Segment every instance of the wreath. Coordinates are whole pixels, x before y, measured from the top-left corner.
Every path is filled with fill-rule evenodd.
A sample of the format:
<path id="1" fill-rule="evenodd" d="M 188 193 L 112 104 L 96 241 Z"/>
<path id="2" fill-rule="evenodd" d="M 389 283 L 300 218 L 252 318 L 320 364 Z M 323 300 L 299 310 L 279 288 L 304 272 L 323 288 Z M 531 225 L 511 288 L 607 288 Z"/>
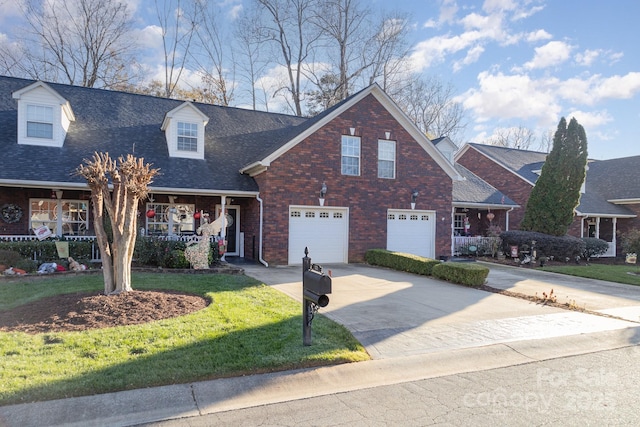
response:
<path id="1" fill-rule="evenodd" d="M 16 223 L 21 219 L 23 212 L 21 207 L 17 205 L 13 204 L 4 204 L 0 210 L 1 215 L 3 220 L 8 223 Z"/>

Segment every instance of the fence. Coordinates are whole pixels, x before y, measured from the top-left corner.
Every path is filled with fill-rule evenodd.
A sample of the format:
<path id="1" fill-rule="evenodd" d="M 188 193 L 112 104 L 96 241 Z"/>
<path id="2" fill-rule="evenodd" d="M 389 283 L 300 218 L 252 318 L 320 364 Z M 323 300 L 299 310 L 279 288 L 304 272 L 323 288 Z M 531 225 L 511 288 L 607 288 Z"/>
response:
<path id="1" fill-rule="evenodd" d="M 497 237 L 469 236 L 454 236 L 454 256 L 461 256 L 474 255 L 479 256 L 486 255 L 491 256 L 497 253 L 501 245 L 501 239 Z"/>
<path id="2" fill-rule="evenodd" d="M 101 256 L 99 248 L 94 236 L 65 236 L 66 241 L 92 241 L 91 256 L 91 262 L 101 262 Z M 32 235 L 0 235 L 0 241 L 11 242 L 16 242 L 33 241 L 38 240 L 36 236 Z M 38 261 L 38 254 L 34 252 L 33 256 L 33 260 Z"/>

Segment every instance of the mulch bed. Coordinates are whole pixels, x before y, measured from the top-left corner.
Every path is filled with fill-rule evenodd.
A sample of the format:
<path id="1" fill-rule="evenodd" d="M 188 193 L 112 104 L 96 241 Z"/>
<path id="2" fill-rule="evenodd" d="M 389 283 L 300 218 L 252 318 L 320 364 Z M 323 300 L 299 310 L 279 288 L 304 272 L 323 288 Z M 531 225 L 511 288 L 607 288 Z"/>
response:
<path id="1" fill-rule="evenodd" d="M 60 295 L 41 299 L 0 313 L 0 332 L 16 331 L 34 333 L 72 331 L 140 324 L 184 315 L 204 308 L 210 303 L 207 299 L 196 295 L 167 291 L 139 291 L 135 290 L 115 295 L 108 295 L 93 293 L 80 293 Z"/>

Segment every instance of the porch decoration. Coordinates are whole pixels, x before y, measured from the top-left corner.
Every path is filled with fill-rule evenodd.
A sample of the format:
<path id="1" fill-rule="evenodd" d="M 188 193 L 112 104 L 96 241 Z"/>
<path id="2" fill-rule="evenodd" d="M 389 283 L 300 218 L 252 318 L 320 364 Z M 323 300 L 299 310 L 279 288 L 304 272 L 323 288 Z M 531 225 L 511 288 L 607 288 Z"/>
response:
<path id="1" fill-rule="evenodd" d="M 146 217 L 151 219 L 152 218 L 154 217 L 156 213 L 155 212 L 153 209 L 149 209 L 146 213 Z"/>
<path id="2" fill-rule="evenodd" d="M 197 220 L 201 218 L 201 214 L 200 212 L 196 212 L 193 214 L 193 218 Z"/>
<path id="3" fill-rule="evenodd" d="M 18 222 L 22 217 L 23 211 L 21 207 L 15 204 L 4 204 L 0 210 L 0 213 L 3 220 L 8 223 L 14 223 Z"/>
<path id="4" fill-rule="evenodd" d="M 205 223 L 197 229 L 197 232 L 203 234 L 197 244 L 193 244 L 187 247 L 184 252 L 185 257 L 195 269 L 209 269 L 210 235 L 216 235 L 221 231 L 222 227 L 223 216 L 221 216 L 211 223 Z"/>

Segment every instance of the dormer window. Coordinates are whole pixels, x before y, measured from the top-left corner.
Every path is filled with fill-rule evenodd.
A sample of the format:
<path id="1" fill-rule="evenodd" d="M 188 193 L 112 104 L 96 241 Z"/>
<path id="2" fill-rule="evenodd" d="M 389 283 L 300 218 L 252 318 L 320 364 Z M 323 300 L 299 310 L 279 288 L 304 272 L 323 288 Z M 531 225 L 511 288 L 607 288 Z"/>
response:
<path id="1" fill-rule="evenodd" d="M 198 127 L 196 123 L 178 122 L 177 127 L 177 150 L 184 151 L 197 152 L 198 144 L 197 138 L 198 134 Z"/>
<path id="2" fill-rule="evenodd" d="M 27 105 L 27 138 L 36 138 L 53 139 L 53 107 L 40 105 Z"/>
<path id="3" fill-rule="evenodd" d="M 68 101 L 57 92 L 44 82 L 36 82 L 13 93 L 13 98 L 17 100 L 18 106 L 18 144 L 58 147 L 62 147 L 71 123 L 76 120 Z"/>
<path id="4" fill-rule="evenodd" d="M 205 126 L 208 122 L 208 117 L 201 112 L 197 107 L 190 102 L 185 102 L 167 113 L 161 127 L 165 134 L 168 149 L 170 157 L 176 157 L 198 159 L 204 159 Z"/>

